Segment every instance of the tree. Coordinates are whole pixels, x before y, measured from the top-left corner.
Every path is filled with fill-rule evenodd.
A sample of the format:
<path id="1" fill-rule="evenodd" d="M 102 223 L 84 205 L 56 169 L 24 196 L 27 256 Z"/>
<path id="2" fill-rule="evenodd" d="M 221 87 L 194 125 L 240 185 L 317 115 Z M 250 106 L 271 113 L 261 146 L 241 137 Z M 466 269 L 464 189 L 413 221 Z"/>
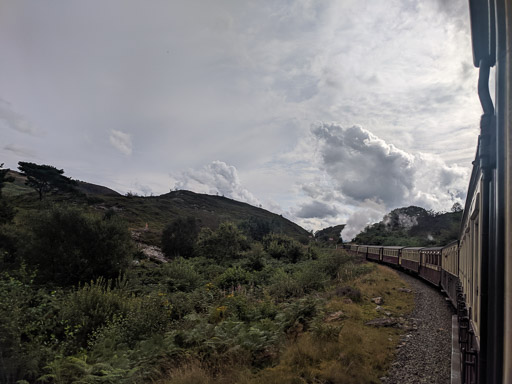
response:
<path id="1" fill-rule="evenodd" d="M 109 279 L 117 277 L 128 265 L 133 252 L 131 238 L 128 230 L 123 222 L 115 216 L 108 219 L 100 216 L 87 214 L 76 208 L 58 207 L 32 212 L 23 219 L 21 224 L 25 231 L 19 235 L 18 253 L 27 264 L 38 269 L 37 279 L 42 283 L 50 282 L 62 286 L 67 286 L 83 282 L 88 282 L 101 276 Z"/>
<path id="2" fill-rule="evenodd" d="M 451 212 L 455 213 L 457 212 L 461 212 L 463 209 L 462 205 L 458 202 L 454 203 L 451 209 Z"/>
<path id="3" fill-rule="evenodd" d="M 15 180 L 13 176 L 8 175 L 9 169 L 2 169 L 4 164 L 0 164 L 0 199 L 2 196 L 2 190 L 5 185 L 6 182 L 12 182 Z"/>
<path id="4" fill-rule="evenodd" d="M 198 236 L 199 230 L 195 218 L 193 217 L 182 218 L 180 217 L 168 224 L 163 231 L 161 240 L 162 250 L 167 257 L 174 257 L 181 256 L 185 258 L 193 257 L 194 247 Z"/>
<path id="5" fill-rule="evenodd" d="M 9 169 L 3 169 L 3 162 L 0 166 L 0 225 L 9 222 L 14 218 L 15 212 L 12 206 L 4 199 L 2 199 L 2 190 L 5 185 L 5 183 L 14 181 L 14 177 L 8 175 Z M 0 239 L 1 241 L 1 234 Z"/>
<path id="6" fill-rule="evenodd" d="M 48 165 L 40 165 L 28 162 L 19 162 L 19 169 L 23 175 L 27 177 L 27 180 L 25 184 L 31 187 L 37 191 L 41 201 L 46 193 L 59 191 L 64 192 L 75 192 L 77 183 L 70 178 L 63 176 L 64 170 L 55 168 L 55 167 Z"/>

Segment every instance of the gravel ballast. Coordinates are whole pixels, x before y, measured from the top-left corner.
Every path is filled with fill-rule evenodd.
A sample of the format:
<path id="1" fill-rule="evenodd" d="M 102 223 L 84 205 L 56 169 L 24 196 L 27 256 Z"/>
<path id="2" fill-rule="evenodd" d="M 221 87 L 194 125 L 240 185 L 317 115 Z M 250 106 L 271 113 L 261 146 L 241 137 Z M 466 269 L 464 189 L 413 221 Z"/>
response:
<path id="1" fill-rule="evenodd" d="M 451 371 L 451 318 L 454 311 L 450 303 L 440 291 L 420 279 L 399 272 L 401 278 L 410 286 L 415 296 L 415 308 L 406 320 L 411 325 L 400 341 L 396 357 L 389 371 L 387 376 L 380 378 L 383 384 L 411 384 L 422 383 L 449 384 Z"/>

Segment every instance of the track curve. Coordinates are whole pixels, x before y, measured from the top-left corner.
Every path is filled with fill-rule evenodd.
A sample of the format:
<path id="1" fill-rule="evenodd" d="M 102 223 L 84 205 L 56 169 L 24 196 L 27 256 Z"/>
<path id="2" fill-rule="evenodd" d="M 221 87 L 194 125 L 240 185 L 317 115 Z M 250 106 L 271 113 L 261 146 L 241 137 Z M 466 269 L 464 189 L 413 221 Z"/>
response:
<path id="1" fill-rule="evenodd" d="M 403 280 L 410 286 L 415 296 L 415 308 L 407 319 L 414 326 L 402 338 L 397 355 L 389 371 L 387 376 L 380 378 L 383 384 L 409 384 L 424 383 L 449 384 L 451 372 L 451 319 L 454 312 L 452 307 L 439 290 L 414 277 L 402 272 L 398 272 Z"/>

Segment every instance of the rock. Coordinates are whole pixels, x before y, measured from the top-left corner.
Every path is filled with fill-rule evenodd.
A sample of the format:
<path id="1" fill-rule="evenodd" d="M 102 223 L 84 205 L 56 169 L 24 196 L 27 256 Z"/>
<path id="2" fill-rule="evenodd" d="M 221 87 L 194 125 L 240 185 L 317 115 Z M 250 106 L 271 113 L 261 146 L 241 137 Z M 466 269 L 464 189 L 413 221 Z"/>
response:
<path id="1" fill-rule="evenodd" d="M 399 288 L 398 291 L 407 293 L 411 293 L 412 291 L 411 289 L 403 288 Z"/>
<path id="2" fill-rule="evenodd" d="M 159 263 L 167 263 L 168 261 L 159 247 L 147 245 L 143 243 L 137 243 L 137 248 L 149 259 Z"/>
<path id="3" fill-rule="evenodd" d="M 340 320 L 344 318 L 345 316 L 345 315 L 342 311 L 338 311 L 336 312 L 331 314 L 327 316 L 325 320 L 326 322 L 330 322 Z"/>
<path id="4" fill-rule="evenodd" d="M 372 320 L 365 323 L 365 325 L 369 326 L 380 327 L 396 327 L 400 325 L 397 319 L 393 318 L 379 318 Z"/>
<path id="5" fill-rule="evenodd" d="M 352 304 L 353 302 L 350 298 L 346 297 L 344 297 L 342 301 L 345 304 Z"/>
<path id="6" fill-rule="evenodd" d="M 378 305 L 382 305 L 384 302 L 382 298 L 383 297 L 376 297 L 371 299 L 372 302 Z"/>
<path id="7" fill-rule="evenodd" d="M 393 314 L 392 313 L 387 311 L 383 313 L 385 314 L 385 315 L 389 317 Z"/>
<path id="8" fill-rule="evenodd" d="M 382 311 L 382 307 L 378 305 L 377 305 L 375 309 L 377 311 Z"/>

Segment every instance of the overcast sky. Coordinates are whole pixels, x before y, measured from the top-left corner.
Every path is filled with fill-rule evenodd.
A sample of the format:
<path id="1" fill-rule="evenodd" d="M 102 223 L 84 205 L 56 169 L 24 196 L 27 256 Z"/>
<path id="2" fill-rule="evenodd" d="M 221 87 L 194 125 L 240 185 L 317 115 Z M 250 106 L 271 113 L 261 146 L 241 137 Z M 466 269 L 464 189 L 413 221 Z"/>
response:
<path id="1" fill-rule="evenodd" d="M 476 145 L 481 110 L 476 93 L 477 70 L 472 67 L 467 0 L 315 0 L 280 1 L 200 0 L 166 1 L 129 0 L 45 1 L 1 0 L 0 5 L 0 162 L 15 170 L 18 160 L 49 164 L 64 169 L 67 176 L 111 187 L 122 193 L 161 194 L 177 188 L 231 197 L 278 212 L 310 230 L 348 222 L 343 238 L 350 238 L 367 223 L 378 221 L 390 209 L 415 204 L 428 209 L 449 210 L 454 202 L 463 202 Z"/>

